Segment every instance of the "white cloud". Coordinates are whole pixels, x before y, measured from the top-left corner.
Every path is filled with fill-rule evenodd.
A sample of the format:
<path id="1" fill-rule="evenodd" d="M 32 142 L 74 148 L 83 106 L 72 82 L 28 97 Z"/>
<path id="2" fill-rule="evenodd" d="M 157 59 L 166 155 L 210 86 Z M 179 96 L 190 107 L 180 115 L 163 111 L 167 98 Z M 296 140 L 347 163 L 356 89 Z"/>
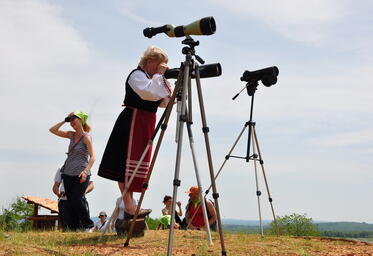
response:
<path id="1" fill-rule="evenodd" d="M 373 145 L 373 129 L 366 129 L 362 130 L 356 130 L 356 131 L 340 133 L 327 136 L 320 136 L 314 139 L 307 140 L 309 141 L 307 142 L 314 145 L 318 145 L 328 147 L 341 147 L 357 145 L 367 145 Z M 373 147 L 371 146 L 371 152 L 373 149 Z"/>
<path id="2" fill-rule="evenodd" d="M 71 65 L 84 63 L 89 56 L 89 50 L 86 44 L 80 37 L 79 33 L 72 27 L 66 25 L 61 17 L 61 9 L 51 5 L 46 1 L 12 1 L 6 0 L 0 2 L 0 30 L 2 37 L 0 52 L 2 59 L 0 63 L 2 72 L 7 71 L 5 75 L 20 76 L 30 75 L 41 70 L 49 70 L 59 66 L 69 64 Z"/>
<path id="3" fill-rule="evenodd" d="M 137 14 L 135 5 L 129 1 L 124 1 L 126 2 L 122 2 L 120 7 L 119 8 L 119 12 L 126 17 L 134 21 L 135 22 L 145 25 L 159 26 L 162 25 L 159 21 L 157 21 L 145 18 Z M 140 6 L 140 8 L 143 8 L 143 6 Z"/>
<path id="4" fill-rule="evenodd" d="M 117 99 L 117 105 L 120 106 L 121 98 L 117 91 L 124 91 L 120 86 L 122 82 L 120 64 L 101 59 L 96 55 L 94 50 L 76 29 L 65 21 L 62 16 L 64 9 L 52 5 L 47 1 L 42 0 L 38 1 L 0 1 L 0 32 L 3 36 L 0 45 L 0 80 L 1 90 L 0 99 L 3 106 L 0 110 L 1 124 L 1 149 L 18 150 L 25 151 L 31 150 L 37 154 L 55 148 L 57 140 L 48 135 L 48 128 L 62 118 L 66 113 L 79 109 L 87 112 L 91 111 L 97 101 L 106 97 Z M 115 107 L 115 102 L 111 101 L 97 107 L 105 109 Z"/>
<path id="5" fill-rule="evenodd" d="M 327 36 L 328 26 L 343 15 L 339 2 L 335 0 L 330 0 L 326 1 L 322 0 L 310 1 L 304 0 L 296 1 L 288 0 L 282 1 L 270 0 L 266 1 L 242 0 L 231 2 L 221 0 L 216 1 L 210 1 L 214 4 L 218 4 L 227 10 L 237 13 L 244 17 L 252 17 L 264 23 L 269 27 L 278 33 L 292 40 L 301 41 L 318 44 L 323 41 L 324 41 Z"/>

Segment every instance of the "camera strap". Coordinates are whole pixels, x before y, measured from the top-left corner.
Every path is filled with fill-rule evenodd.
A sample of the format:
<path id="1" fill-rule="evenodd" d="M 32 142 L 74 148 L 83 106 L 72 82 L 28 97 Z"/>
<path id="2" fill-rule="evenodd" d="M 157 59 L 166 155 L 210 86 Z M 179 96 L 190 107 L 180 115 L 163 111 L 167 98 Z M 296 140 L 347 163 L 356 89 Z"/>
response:
<path id="1" fill-rule="evenodd" d="M 84 137 L 86 134 L 87 133 L 83 133 L 81 137 L 78 141 L 73 144 L 71 148 L 69 148 L 69 151 L 67 153 L 68 156 L 69 154 L 75 147 Z M 76 133 L 75 132 L 73 136 L 75 136 Z"/>

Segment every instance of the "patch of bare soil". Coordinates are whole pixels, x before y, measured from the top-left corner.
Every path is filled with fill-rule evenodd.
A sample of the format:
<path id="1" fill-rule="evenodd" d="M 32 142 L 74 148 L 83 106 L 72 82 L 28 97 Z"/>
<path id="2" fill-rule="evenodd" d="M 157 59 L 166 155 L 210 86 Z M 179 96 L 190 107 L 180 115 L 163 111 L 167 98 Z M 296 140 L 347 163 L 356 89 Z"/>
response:
<path id="1" fill-rule="evenodd" d="M 168 230 L 150 230 L 146 232 L 144 237 L 132 238 L 128 247 L 124 247 L 125 237 L 118 237 L 113 234 L 105 235 L 105 239 L 99 240 L 100 234 L 88 233 L 36 232 L 10 234 L 10 238 L 4 239 L 0 241 L 0 255 L 55 255 L 59 256 L 76 255 L 84 255 L 88 256 L 107 255 L 163 256 L 167 254 L 168 234 Z M 371 243 L 342 239 L 334 239 L 315 237 L 280 237 L 270 236 L 262 238 L 258 235 L 236 234 L 224 234 L 224 241 L 227 255 L 238 256 L 242 255 L 259 256 L 373 256 L 373 246 Z M 209 255 L 222 255 L 222 249 L 220 243 L 220 239 L 217 233 L 213 233 L 214 245 L 208 245 L 206 233 L 202 231 L 185 231 L 175 230 L 173 242 L 173 255 L 204 256 Z"/>

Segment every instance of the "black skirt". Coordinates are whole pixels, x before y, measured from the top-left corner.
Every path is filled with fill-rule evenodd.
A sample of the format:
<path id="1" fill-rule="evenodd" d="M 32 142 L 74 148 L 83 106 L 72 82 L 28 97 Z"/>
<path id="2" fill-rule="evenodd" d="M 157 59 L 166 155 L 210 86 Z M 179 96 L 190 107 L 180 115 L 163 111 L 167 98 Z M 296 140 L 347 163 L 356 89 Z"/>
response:
<path id="1" fill-rule="evenodd" d="M 112 180 L 127 183 L 133 172 L 155 129 L 156 115 L 155 113 L 129 107 L 126 107 L 120 114 L 115 124 L 105 149 L 100 165 L 98 173 L 99 176 Z M 142 184 L 145 180 L 148 172 L 151 154 L 151 147 L 150 147 L 146 156 L 140 166 L 131 184 L 129 191 L 137 192 L 141 192 L 142 188 Z"/>

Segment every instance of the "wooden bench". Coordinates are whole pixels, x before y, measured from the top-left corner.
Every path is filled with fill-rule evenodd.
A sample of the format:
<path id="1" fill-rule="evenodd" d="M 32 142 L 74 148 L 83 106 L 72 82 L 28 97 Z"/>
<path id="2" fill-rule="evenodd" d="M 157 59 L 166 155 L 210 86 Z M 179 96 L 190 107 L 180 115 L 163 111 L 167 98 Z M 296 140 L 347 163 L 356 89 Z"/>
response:
<path id="1" fill-rule="evenodd" d="M 42 207 L 46 209 L 51 211 L 52 214 L 55 213 L 59 214 L 58 213 L 58 202 L 55 200 L 53 200 L 46 198 L 27 196 L 21 197 L 26 200 L 28 204 L 33 204 L 34 208 L 33 215 L 26 218 L 32 221 L 32 229 L 35 230 L 52 230 L 56 228 L 56 224 L 58 220 L 58 215 L 40 215 L 38 213 L 39 207 Z"/>

